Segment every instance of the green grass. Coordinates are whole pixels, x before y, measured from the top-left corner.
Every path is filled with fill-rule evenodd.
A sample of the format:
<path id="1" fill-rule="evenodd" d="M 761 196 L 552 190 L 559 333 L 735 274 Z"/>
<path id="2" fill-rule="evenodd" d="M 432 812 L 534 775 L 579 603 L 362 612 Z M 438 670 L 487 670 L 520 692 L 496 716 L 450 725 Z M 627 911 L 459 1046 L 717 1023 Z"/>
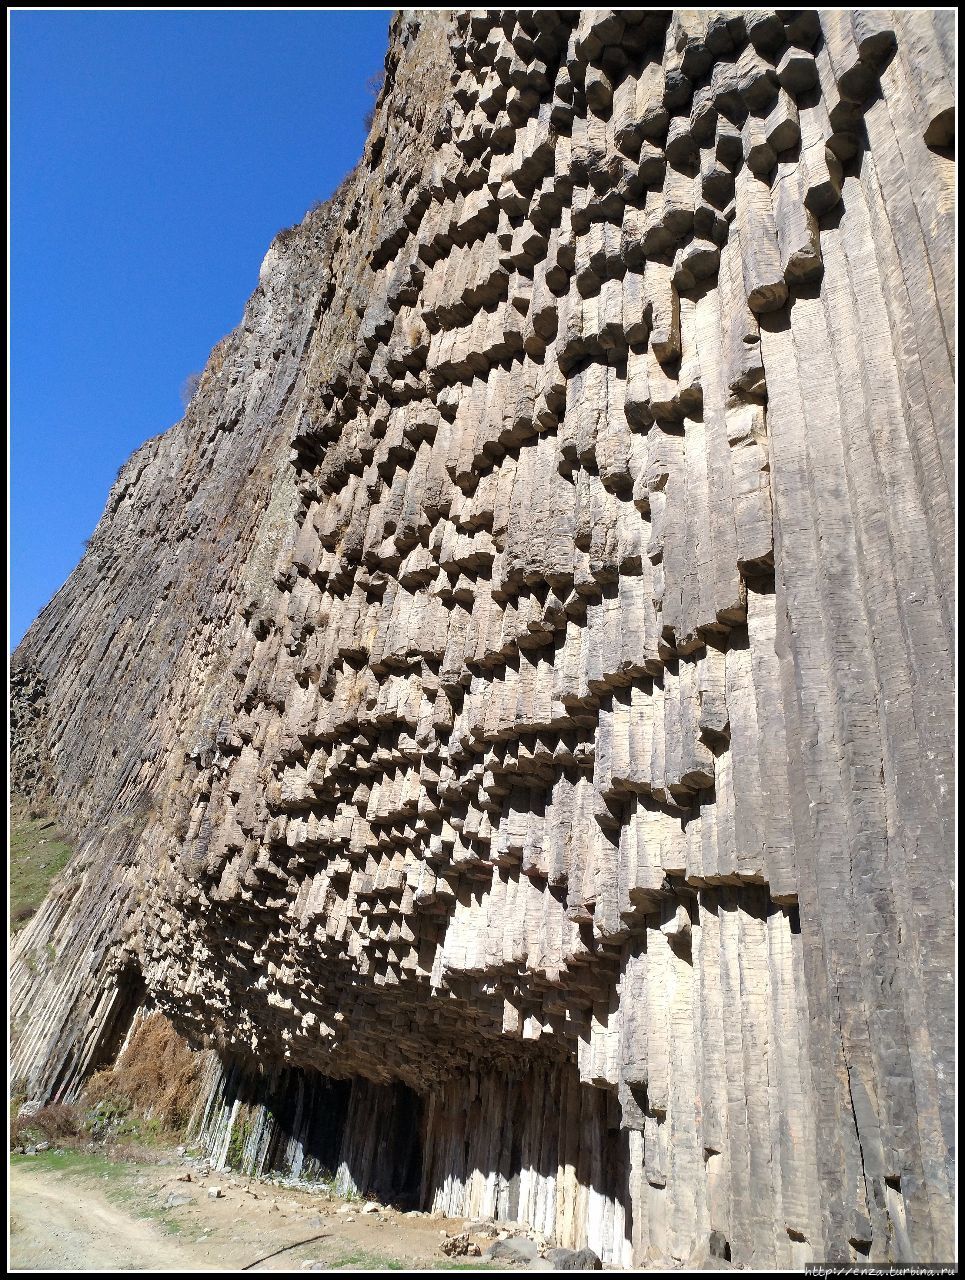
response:
<path id="1" fill-rule="evenodd" d="M 331 1267 L 338 1267 L 350 1265 L 362 1267 L 372 1270 L 408 1270 L 408 1264 L 396 1259 L 389 1258 L 362 1250 L 357 1250 L 335 1257 L 327 1265 Z"/>
<path id="2" fill-rule="evenodd" d="M 13 1166 L 29 1169 L 40 1169 L 45 1172 L 59 1172 L 76 1176 L 97 1177 L 111 1179 L 121 1177 L 127 1172 L 129 1167 L 121 1162 L 112 1161 L 99 1154 L 80 1150 L 53 1148 L 33 1156 L 11 1154 L 10 1161 Z"/>
<path id="3" fill-rule="evenodd" d="M 10 891 L 9 924 L 11 932 L 20 929 L 35 912 L 45 898 L 51 881 L 63 869 L 74 851 L 64 840 L 53 819 L 48 817 L 32 817 L 26 799 L 15 794 L 11 798 L 10 825 Z"/>

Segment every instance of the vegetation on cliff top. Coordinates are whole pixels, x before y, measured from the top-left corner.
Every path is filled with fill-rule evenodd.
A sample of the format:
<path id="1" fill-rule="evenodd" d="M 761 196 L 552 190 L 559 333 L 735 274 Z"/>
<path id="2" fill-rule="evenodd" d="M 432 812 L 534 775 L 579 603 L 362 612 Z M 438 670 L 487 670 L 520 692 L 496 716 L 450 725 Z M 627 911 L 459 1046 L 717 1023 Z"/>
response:
<path id="1" fill-rule="evenodd" d="M 10 895 L 9 924 L 11 932 L 16 932 L 30 919 L 42 902 L 53 879 L 65 866 L 73 851 L 57 828 L 54 818 L 33 811 L 24 797 L 14 794 L 11 798 L 10 825 Z"/>

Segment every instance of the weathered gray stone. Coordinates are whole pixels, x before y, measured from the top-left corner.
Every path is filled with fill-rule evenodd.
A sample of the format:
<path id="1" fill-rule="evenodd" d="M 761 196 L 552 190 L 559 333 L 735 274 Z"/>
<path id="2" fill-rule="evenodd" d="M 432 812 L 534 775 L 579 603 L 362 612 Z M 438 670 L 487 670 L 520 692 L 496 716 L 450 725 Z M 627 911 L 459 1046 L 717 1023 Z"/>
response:
<path id="1" fill-rule="evenodd" d="M 601 1269 L 602 1264 L 598 1256 L 590 1249 L 573 1250 L 562 1248 L 550 1248 L 545 1255 L 546 1260 L 551 1263 L 554 1270 L 577 1270 L 584 1271 Z"/>
<path id="2" fill-rule="evenodd" d="M 143 446 L 121 470 L 84 559 L 13 656 L 12 739 L 16 785 L 51 799 L 80 852 L 15 945 L 11 974 L 13 1071 L 27 1097 L 75 1099 L 142 1011 L 165 1015 L 204 1058 L 195 1135 L 212 1158 L 253 1171 L 281 1158 L 302 1176 L 334 1171 L 337 1190 L 398 1205 L 542 1235 L 496 1244 L 521 1267 L 589 1252 L 604 1264 L 800 1269 L 804 1264 L 952 1259 L 954 1004 L 948 899 L 954 830 L 954 382 L 947 335 L 954 331 L 954 31 L 943 11 L 410 11 L 393 18 L 385 90 L 361 164 L 332 201 L 274 240 L 241 326 L 214 350 L 183 422 Z"/>
<path id="3" fill-rule="evenodd" d="M 524 1237 L 515 1237 L 502 1240 L 498 1240 L 486 1248 L 482 1255 L 485 1260 L 502 1263 L 508 1265 L 525 1265 L 537 1259 L 539 1255 L 537 1246 L 534 1242 Z"/>

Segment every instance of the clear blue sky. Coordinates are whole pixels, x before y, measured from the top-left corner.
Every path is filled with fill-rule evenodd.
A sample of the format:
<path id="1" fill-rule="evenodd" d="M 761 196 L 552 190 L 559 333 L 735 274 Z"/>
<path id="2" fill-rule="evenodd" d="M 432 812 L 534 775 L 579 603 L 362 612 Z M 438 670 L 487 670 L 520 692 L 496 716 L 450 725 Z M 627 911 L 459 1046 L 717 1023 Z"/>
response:
<path id="1" fill-rule="evenodd" d="M 10 418 L 11 648 L 79 561 L 120 465 L 144 440 L 170 427 L 182 414 L 180 390 L 186 375 L 202 368 L 212 347 L 238 323 L 271 238 L 332 192 L 361 155 L 372 96 L 366 82 L 383 67 L 391 10 L 331 12 L 19 12 L 11 14 L 11 389 Z"/>

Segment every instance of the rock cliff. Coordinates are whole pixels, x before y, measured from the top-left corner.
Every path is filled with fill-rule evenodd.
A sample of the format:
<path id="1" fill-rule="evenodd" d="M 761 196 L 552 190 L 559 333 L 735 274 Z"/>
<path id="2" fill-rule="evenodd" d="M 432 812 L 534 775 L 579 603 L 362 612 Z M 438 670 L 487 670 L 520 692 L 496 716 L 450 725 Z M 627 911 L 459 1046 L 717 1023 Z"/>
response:
<path id="1" fill-rule="evenodd" d="M 15 776 L 52 800 L 79 850 L 18 942 L 13 967 L 13 1073 L 37 1096 L 71 1098 L 117 1051 L 139 1010 L 160 1010 L 208 1058 L 200 1133 L 214 1155 L 256 1168 L 338 1168 L 341 1182 L 456 1214 L 523 1220 L 616 1266 L 687 1257 L 716 1231 L 735 1262 L 782 1268 L 813 1261 L 951 1261 L 953 1242 L 953 572 L 954 26 L 943 11 L 407 11 L 393 19 L 384 85 L 362 161 L 331 202 L 274 240 L 241 325 L 214 350 L 184 420 L 137 451 L 121 471 L 84 559 L 14 655 Z"/>

